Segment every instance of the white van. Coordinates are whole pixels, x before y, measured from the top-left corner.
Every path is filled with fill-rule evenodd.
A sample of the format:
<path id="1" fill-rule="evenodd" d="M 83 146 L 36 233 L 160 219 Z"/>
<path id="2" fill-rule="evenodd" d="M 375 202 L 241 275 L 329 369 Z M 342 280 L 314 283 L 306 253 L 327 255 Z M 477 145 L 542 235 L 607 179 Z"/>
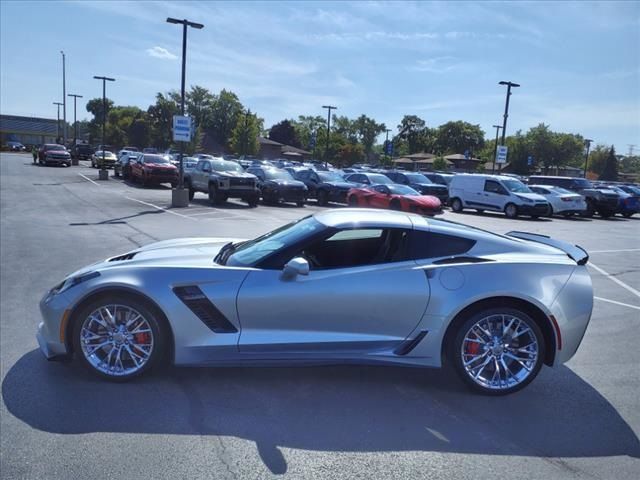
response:
<path id="1" fill-rule="evenodd" d="M 449 195 L 451 208 L 455 212 L 460 212 L 465 208 L 475 209 L 479 212 L 487 210 L 504 212 L 507 217 L 515 218 L 519 215 L 528 215 L 534 218 L 550 214 L 550 207 L 548 201 L 542 196 L 533 192 L 524 184 L 518 180 L 509 176 L 474 174 L 460 174 L 454 176 L 449 186 Z"/>

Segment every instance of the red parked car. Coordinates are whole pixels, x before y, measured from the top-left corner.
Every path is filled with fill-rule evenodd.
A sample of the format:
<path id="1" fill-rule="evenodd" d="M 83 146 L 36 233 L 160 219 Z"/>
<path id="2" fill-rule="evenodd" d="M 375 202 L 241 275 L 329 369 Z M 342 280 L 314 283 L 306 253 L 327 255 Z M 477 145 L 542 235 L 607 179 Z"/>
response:
<path id="1" fill-rule="evenodd" d="M 349 206 L 355 206 L 396 210 L 410 212 L 425 215 L 433 215 L 442 213 L 442 205 L 440 201 L 437 197 L 429 195 L 423 195 L 412 188 L 404 185 L 394 184 L 379 184 L 363 187 L 353 188 L 349 190 L 347 197 Z"/>
<path id="2" fill-rule="evenodd" d="M 170 183 L 175 188 L 178 183 L 178 170 L 168 159 L 161 155 L 153 154 L 140 154 L 136 161 L 130 163 L 130 177 L 132 181 L 139 181 L 144 186 L 153 184 Z"/>

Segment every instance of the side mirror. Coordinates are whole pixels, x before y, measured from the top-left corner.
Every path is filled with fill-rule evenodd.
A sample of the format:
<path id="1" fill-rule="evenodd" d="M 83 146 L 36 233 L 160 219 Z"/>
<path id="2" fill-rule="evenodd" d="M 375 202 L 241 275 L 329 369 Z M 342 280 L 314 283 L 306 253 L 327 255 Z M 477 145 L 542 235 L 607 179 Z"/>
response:
<path id="1" fill-rule="evenodd" d="M 309 266 L 308 261 L 301 257 L 296 257 L 291 260 L 284 266 L 282 274 L 283 279 L 292 279 L 299 275 L 308 275 L 309 271 Z"/>

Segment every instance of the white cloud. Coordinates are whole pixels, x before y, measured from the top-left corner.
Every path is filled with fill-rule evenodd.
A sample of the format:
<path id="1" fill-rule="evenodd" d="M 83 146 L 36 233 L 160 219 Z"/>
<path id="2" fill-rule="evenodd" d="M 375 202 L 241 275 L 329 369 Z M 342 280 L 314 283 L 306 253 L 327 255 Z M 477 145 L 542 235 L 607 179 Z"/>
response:
<path id="1" fill-rule="evenodd" d="M 173 60 L 177 59 L 177 56 L 173 54 L 166 49 L 158 46 L 153 47 L 146 50 L 147 54 L 152 57 L 164 59 Z"/>

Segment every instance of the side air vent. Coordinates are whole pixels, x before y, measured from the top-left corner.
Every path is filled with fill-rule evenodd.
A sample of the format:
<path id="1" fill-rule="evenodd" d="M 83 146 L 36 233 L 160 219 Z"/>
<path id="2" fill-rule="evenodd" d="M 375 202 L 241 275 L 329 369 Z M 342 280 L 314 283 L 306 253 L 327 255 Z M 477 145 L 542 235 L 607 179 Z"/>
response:
<path id="1" fill-rule="evenodd" d="M 451 264 L 472 263 L 479 263 L 490 262 L 494 260 L 483 258 L 478 257 L 462 256 L 458 256 L 456 257 L 451 257 L 438 260 L 433 262 L 434 265 L 446 265 Z"/>
<path id="2" fill-rule="evenodd" d="M 233 333 L 238 332 L 236 328 L 212 302 L 205 295 L 198 286 L 185 286 L 181 287 L 174 287 L 173 291 L 188 308 L 210 329 L 216 333 Z"/>
<path id="3" fill-rule="evenodd" d="M 129 252 L 129 253 L 114 257 L 113 257 L 108 260 L 109 262 L 120 261 L 130 260 L 134 258 L 134 256 L 139 252 Z"/>
<path id="4" fill-rule="evenodd" d="M 394 352 L 397 355 L 406 355 L 412 351 L 422 340 L 427 334 L 429 330 L 423 330 L 418 333 L 415 338 L 407 340 L 400 345 Z"/>

